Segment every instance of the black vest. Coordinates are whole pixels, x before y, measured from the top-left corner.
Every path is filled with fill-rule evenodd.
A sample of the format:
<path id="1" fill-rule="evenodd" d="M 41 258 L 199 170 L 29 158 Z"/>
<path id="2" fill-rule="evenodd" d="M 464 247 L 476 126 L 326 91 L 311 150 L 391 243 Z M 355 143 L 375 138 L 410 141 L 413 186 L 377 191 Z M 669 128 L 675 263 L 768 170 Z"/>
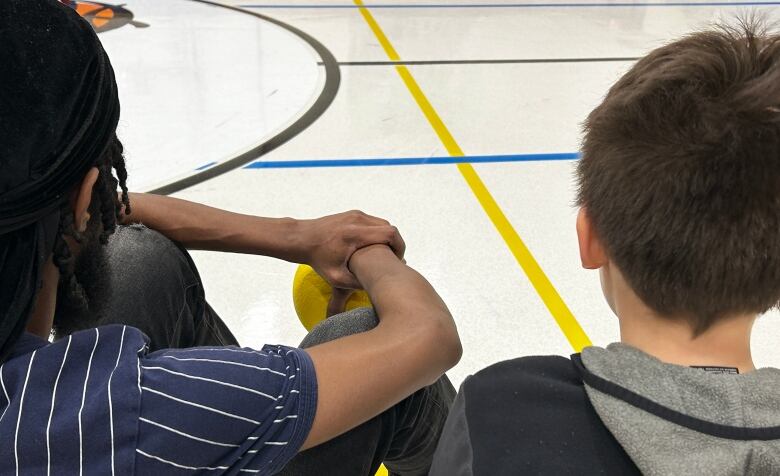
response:
<path id="1" fill-rule="evenodd" d="M 465 381 L 461 391 L 465 393 L 465 411 L 473 453 L 473 467 L 475 475 L 637 475 L 641 473 L 598 416 L 585 392 L 582 376 L 572 360 L 558 356 L 534 356 L 501 362 L 483 370 Z"/>

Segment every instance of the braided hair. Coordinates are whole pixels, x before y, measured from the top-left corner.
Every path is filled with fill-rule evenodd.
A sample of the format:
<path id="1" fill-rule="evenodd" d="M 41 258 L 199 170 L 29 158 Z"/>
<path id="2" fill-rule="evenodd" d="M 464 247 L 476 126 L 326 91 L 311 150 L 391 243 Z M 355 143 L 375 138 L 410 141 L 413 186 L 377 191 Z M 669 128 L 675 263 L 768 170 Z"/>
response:
<path id="1" fill-rule="evenodd" d="M 127 185 L 127 174 L 122 144 L 114 133 L 111 141 L 104 152 L 93 165 L 98 169 L 98 177 L 93 187 L 92 199 L 88 209 L 91 216 L 86 233 L 95 233 L 101 244 L 106 245 L 113 234 L 122 215 L 129 215 L 131 211 Z M 76 229 L 74 212 L 70 203 L 66 202 L 61 209 L 59 227 L 53 252 L 53 260 L 60 273 L 60 286 L 68 290 L 69 294 L 75 298 L 82 310 L 87 310 L 89 305 L 87 295 L 75 275 L 75 258 L 65 238 L 70 237 L 78 243 L 82 243 L 85 235 Z M 67 334 L 73 330 L 55 326 L 55 335 Z"/>

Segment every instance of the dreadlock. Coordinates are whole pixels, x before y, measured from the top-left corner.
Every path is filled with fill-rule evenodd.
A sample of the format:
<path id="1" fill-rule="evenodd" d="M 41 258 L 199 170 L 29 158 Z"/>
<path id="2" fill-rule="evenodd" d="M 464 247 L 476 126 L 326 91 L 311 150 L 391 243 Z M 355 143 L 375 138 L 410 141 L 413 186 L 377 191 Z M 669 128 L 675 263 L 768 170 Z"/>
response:
<path id="1" fill-rule="evenodd" d="M 98 177 L 93 187 L 93 194 L 89 209 L 91 217 L 87 232 L 94 230 L 98 232 L 100 243 L 107 244 L 110 236 L 115 232 L 120 217 L 131 213 L 127 184 L 127 174 L 122 144 L 114 133 L 110 143 L 94 165 L 99 171 Z M 60 272 L 60 286 L 65 286 L 76 299 L 80 307 L 88 310 L 88 300 L 83 288 L 75 276 L 75 259 L 65 238 L 69 236 L 79 244 L 83 241 L 84 235 L 76 229 L 74 213 L 69 203 L 66 202 L 61 209 L 61 217 L 52 259 Z M 70 329 L 58 328 L 54 330 L 56 336 L 70 333 Z M 117 193 L 118 188 L 122 193 Z"/>

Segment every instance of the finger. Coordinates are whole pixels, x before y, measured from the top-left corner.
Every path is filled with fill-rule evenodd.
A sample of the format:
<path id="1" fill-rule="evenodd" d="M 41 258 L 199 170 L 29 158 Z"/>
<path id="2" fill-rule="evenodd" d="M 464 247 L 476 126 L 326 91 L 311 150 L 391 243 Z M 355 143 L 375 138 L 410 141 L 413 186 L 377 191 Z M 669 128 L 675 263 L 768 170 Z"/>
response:
<path id="1" fill-rule="evenodd" d="M 398 258 L 405 262 L 403 259 L 405 255 L 406 247 L 405 241 L 396 227 L 391 227 L 391 234 L 390 238 L 389 245 L 393 250 Z"/>
<path id="2" fill-rule="evenodd" d="M 355 238 L 356 249 L 364 248 L 371 245 L 378 244 L 386 245 L 392 248 L 396 255 L 402 257 L 406 247 L 405 243 L 397 229 L 393 226 L 363 227 Z"/>
<path id="3" fill-rule="evenodd" d="M 389 226 L 390 224 L 387 220 L 367 214 L 359 210 L 353 210 L 348 212 L 352 219 L 354 219 L 356 223 L 363 225 L 374 226 Z"/>
<path id="4" fill-rule="evenodd" d="M 405 241 L 396 227 L 392 226 L 386 226 L 388 227 L 383 227 L 381 232 L 384 236 L 384 241 L 381 243 L 388 245 L 394 252 L 399 259 L 403 259 L 406 249 Z"/>
<path id="5" fill-rule="evenodd" d="M 333 293 L 329 302 L 326 314 L 326 317 L 330 317 L 344 312 L 346 308 L 347 301 L 354 291 L 346 289 L 334 288 Z"/>
<path id="6" fill-rule="evenodd" d="M 391 225 L 389 221 L 380 217 L 372 216 L 373 215 L 364 214 L 364 217 L 374 225 L 378 225 L 389 226 Z"/>

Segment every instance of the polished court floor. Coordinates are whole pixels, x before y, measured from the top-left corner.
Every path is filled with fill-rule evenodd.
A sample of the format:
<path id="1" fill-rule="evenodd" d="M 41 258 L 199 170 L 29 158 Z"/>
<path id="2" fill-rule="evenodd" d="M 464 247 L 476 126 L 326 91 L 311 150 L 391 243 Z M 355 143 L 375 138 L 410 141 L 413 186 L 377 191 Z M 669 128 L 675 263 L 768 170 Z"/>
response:
<path id="1" fill-rule="evenodd" d="M 407 261 L 429 279 L 449 305 L 459 325 L 465 352 L 461 362 L 450 374 L 455 384 L 484 366 L 503 359 L 530 354 L 569 354 L 589 343 L 605 345 L 618 339 L 616 320 L 602 298 L 597 274 L 580 269 L 574 225 L 574 170 L 582 122 L 611 84 L 644 53 L 693 29 L 755 11 L 777 20 L 779 2 L 721 2 L 611 1 L 574 3 L 496 0 L 377 0 L 373 1 L 231 0 L 230 5 L 188 0 L 127 0 L 125 8 L 134 15 L 133 21 L 100 34 L 117 70 L 123 108 L 120 134 L 126 145 L 133 190 L 159 191 L 240 212 L 269 216 L 313 217 L 356 208 L 389 219 L 400 228 L 408 244 Z M 294 313 L 290 292 L 295 265 L 266 258 L 195 252 L 211 302 L 245 346 L 269 343 L 296 344 L 305 334 Z M 760 319 L 753 335 L 758 366 L 780 366 L 780 315 L 774 312 Z"/>

